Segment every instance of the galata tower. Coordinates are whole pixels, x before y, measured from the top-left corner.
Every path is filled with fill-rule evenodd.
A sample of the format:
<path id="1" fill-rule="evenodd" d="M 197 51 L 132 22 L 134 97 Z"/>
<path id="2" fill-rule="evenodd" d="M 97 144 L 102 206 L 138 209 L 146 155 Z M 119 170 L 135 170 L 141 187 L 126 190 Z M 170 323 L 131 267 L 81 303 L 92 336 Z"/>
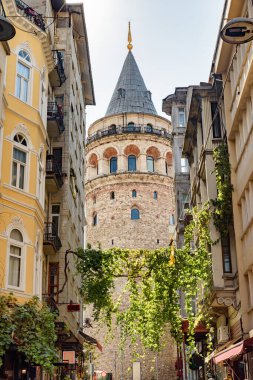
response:
<path id="1" fill-rule="evenodd" d="M 132 52 L 131 33 L 129 28 L 128 41 L 128 53 L 105 115 L 90 126 L 86 143 L 86 208 L 87 212 L 86 241 L 93 247 L 100 247 L 105 249 L 113 247 L 130 248 L 143 248 L 152 249 L 168 246 L 171 238 L 171 232 L 174 221 L 173 166 L 171 140 L 171 126 L 168 120 L 158 115 L 151 99 L 151 92 L 147 89 Z M 112 374 L 112 378 L 116 380 L 125 380 L 133 378 L 133 368 L 137 373 L 134 378 L 138 377 L 138 364 L 140 368 L 140 379 L 145 380 L 172 380 L 176 378 L 175 365 L 176 357 L 175 346 L 170 336 L 166 332 L 166 345 L 162 353 L 147 353 L 144 359 L 137 363 L 133 363 L 130 347 L 126 347 L 123 353 L 119 352 L 117 338 L 112 342 L 105 343 L 103 330 L 97 333 L 93 333 L 103 346 L 103 351 L 97 358 L 95 364 L 95 372 L 104 371 Z"/>

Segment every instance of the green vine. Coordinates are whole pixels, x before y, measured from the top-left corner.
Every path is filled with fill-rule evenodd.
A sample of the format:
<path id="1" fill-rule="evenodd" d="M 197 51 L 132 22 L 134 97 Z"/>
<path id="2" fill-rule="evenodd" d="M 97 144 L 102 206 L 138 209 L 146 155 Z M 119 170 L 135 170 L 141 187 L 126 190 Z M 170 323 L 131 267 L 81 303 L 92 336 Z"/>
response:
<path id="1" fill-rule="evenodd" d="M 229 232 L 229 228 L 233 222 L 232 199 L 232 195 L 233 187 L 231 183 L 231 171 L 228 152 L 227 144 L 221 144 L 214 149 L 213 154 L 215 165 L 216 184 L 217 190 L 217 198 L 212 201 L 214 208 L 212 215 L 215 227 L 220 233 L 221 237 L 227 236 Z"/>
<path id="2" fill-rule="evenodd" d="M 54 320 L 55 322 L 56 315 L 50 312 L 49 308 L 46 305 L 40 306 L 39 299 L 35 297 L 23 304 L 18 304 L 16 300 L 12 295 L 5 296 L 1 295 L 0 300 L 1 315 L 0 318 L 0 334 L 1 338 L 0 345 L 0 367 L 2 364 L 2 358 L 11 343 L 16 343 L 18 351 L 19 351 L 25 354 L 27 361 L 33 364 L 41 365 L 44 370 L 48 372 L 52 371 L 53 363 L 57 357 L 55 346 L 56 338 Z"/>
<path id="3" fill-rule="evenodd" d="M 94 307 L 94 317 L 107 323 L 110 329 L 114 314 L 116 318 L 116 323 L 120 326 L 122 343 L 128 336 L 132 343 L 137 344 L 140 340 L 144 347 L 156 351 L 161 347 L 161 338 L 168 325 L 172 334 L 177 341 L 182 340 L 182 320 L 180 315 L 179 290 L 184 291 L 189 324 L 189 336 L 194 337 L 194 328 L 201 318 L 199 314 L 194 311 L 193 300 L 196 296 L 197 290 L 200 286 L 207 287 L 211 277 L 211 261 L 208 247 L 211 242 L 209 231 L 209 221 L 210 217 L 209 206 L 205 205 L 201 211 L 195 209 L 191 210 L 192 219 L 185 232 L 185 246 L 181 249 L 176 249 L 172 247 L 153 250 L 133 250 L 116 248 L 107 250 L 89 248 L 85 250 L 79 249 L 78 254 L 77 269 L 82 278 L 81 293 L 85 303 L 92 303 Z M 121 291 L 117 293 L 116 288 L 117 281 L 121 281 Z M 193 344 L 193 339 L 189 338 L 189 344 Z M 194 248 L 192 242 L 196 243 Z"/>

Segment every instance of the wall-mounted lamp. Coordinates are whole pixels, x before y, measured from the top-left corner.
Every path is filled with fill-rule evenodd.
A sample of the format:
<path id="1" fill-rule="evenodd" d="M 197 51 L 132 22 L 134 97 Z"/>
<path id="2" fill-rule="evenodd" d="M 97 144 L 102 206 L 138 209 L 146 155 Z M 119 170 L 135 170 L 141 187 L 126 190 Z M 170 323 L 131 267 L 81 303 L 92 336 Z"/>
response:
<path id="1" fill-rule="evenodd" d="M 229 21 L 222 29 L 220 33 L 220 35 L 221 39 L 230 44 L 241 44 L 246 43 L 252 40 L 253 40 L 253 20 L 248 18 L 240 17 L 236 18 L 234 18 Z"/>
<path id="2" fill-rule="evenodd" d="M 15 36 L 16 32 L 16 31 L 13 25 L 7 20 L 1 0 L 0 1 L 0 41 L 6 41 L 11 39 Z"/>

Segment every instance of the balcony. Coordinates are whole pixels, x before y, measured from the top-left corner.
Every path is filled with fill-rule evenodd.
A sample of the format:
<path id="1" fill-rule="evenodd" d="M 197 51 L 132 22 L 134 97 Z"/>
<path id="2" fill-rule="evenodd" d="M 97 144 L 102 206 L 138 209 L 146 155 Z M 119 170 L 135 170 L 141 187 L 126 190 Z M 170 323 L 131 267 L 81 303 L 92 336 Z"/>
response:
<path id="1" fill-rule="evenodd" d="M 48 155 L 46 159 L 46 187 L 47 191 L 52 193 L 56 192 L 62 187 L 63 183 L 63 175 L 61 170 L 53 155 Z"/>
<path id="2" fill-rule="evenodd" d="M 163 128 L 155 128 L 150 125 L 130 124 L 131 125 L 123 126 L 113 126 L 109 127 L 106 129 L 100 130 L 95 133 L 87 138 L 86 141 L 86 146 L 94 141 L 101 139 L 101 138 L 113 135 L 123 134 L 127 133 L 128 134 L 133 133 L 150 134 L 155 135 L 171 140 L 172 137 L 170 133 L 168 132 Z"/>
<path id="3" fill-rule="evenodd" d="M 51 255 L 56 253 L 61 247 L 62 246 L 61 241 L 56 230 L 55 225 L 51 222 L 45 222 L 44 225 L 44 232 L 43 241 L 44 253 L 47 255 Z"/>
<path id="4" fill-rule="evenodd" d="M 64 124 L 64 120 L 63 122 L 64 116 L 62 106 L 59 105 L 55 102 L 48 102 L 47 115 L 47 129 L 49 137 L 56 137 L 63 133 L 65 129 Z"/>
<path id="5" fill-rule="evenodd" d="M 53 70 L 49 73 L 49 77 L 51 85 L 54 87 L 61 87 L 62 84 L 66 81 L 66 77 L 64 67 L 64 62 L 63 57 L 61 52 L 57 50 L 53 50 L 52 52 L 53 54 L 54 66 Z"/>
<path id="6" fill-rule="evenodd" d="M 44 21 L 42 15 L 37 13 L 36 11 L 21 0 L 16 0 L 16 4 L 19 15 L 20 14 L 38 27 L 42 30 L 44 31 L 46 30 Z"/>

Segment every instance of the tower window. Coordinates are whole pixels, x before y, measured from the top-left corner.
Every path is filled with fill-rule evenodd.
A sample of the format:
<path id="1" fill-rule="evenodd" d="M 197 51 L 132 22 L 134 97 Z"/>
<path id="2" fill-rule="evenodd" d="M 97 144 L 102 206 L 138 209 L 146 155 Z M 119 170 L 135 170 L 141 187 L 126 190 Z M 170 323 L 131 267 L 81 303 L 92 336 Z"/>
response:
<path id="1" fill-rule="evenodd" d="M 127 131 L 130 132 L 134 132 L 135 130 L 135 124 L 133 122 L 129 122 L 127 126 Z"/>
<path id="2" fill-rule="evenodd" d="M 169 219 L 169 225 L 175 225 L 175 221 L 174 214 L 170 214 Z"/>
<path id="3" fill-rule="evenodd" d="M 145 132 L 150 133 L 152 133 L 153 129 L 153 128 L 152 124 L 147 124 L 146 129 L 145 127 Z"/>
<path id="4" fill-rule="evenodd" d="M 160 239 L 157 239 L 157 243 L 158 245 L 160 241 L 158 240 Z"/>
<path id="5" fill-rule="evenodd" d="M 110 173 L 114 173 L 117 172 L 117 157 L 111 157 L 110 162 Z"/>
<path id="6" fill-rule="evenodd" d="M 153 196 L 153 197 L 156 201 L 158 197 L 158 195 L 157 191 L 154 191 Z"/>
<path id="7" fill-rule="evenodd" d="M 132 197 L 135 198 L 136 198 L 137 194 L 136 190 L 132 190 Z"/>
<path id="8" fill-rule="evenodd" d="M 96 226 L 98 221 L 97 215 L 96 212 L 93 216 L 93 218 L 92 222 L 93 226 Z"/>
<path id="9" fill-rule="evenodd" d="M 129 155 L 128 158 L 128 171 L 136 171 L 136 156 L 132 155 Z"/>
<path id="10" fill-rule="evenodd" d="M 151 156 L 147 156 L 147 171 L 150 172 L 154 172 L 154 158 Z"/>
<path id="11" fill-rule="evenodd" d="M 131 220 L 135 220 L 140 219 L 140 213 L 138 209 L 134 208 L 131 210 Z"/>
<path id="12" fill-rule="evenodd" d="M 113 190 L 110 194 L 110 199 L 114 200 L 115 198 L 115 193 Z"/>
<path id="13" fill-rule="evenodd" d="M 185 127 L 185 112 L 184 108 L 179 108 L 178 111 L 179 127 Z"/>
<path id="14" fill-rule="evenodd" d="M 114 242 L 113 238 L 111 242 L 112 244 L 113 246 L 114 244 Z"/>

